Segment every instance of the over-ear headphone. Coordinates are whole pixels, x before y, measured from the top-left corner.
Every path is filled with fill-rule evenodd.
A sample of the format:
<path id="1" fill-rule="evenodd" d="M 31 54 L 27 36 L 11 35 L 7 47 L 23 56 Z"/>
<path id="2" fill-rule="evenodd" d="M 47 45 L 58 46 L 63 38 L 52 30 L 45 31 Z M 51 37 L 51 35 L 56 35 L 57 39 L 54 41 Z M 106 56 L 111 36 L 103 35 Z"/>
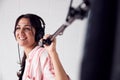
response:
<path id="1" fill-rule="evenodd" d="M 39 16 L 39 20 L 41 24 L 41 25 L 37 27 L 39 27 L 37 31 L 36 29 L 36 33 L 35 38 L 36 42 L 39 42 L 40 39 L 43 38 L 43 37 L 45 33 L 45 24 L 44 20 L 40 17 Z"/>

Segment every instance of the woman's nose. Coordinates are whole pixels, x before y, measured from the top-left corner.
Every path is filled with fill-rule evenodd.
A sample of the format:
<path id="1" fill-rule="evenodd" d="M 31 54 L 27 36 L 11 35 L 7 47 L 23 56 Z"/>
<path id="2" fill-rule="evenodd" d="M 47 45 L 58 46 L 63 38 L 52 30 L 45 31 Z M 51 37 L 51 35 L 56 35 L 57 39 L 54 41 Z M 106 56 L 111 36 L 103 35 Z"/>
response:
<path id="1" fill-rule="evenodd" d="M 24 30 L 22 28 L 19 33 L 22 34 L 24 34 Z"/>

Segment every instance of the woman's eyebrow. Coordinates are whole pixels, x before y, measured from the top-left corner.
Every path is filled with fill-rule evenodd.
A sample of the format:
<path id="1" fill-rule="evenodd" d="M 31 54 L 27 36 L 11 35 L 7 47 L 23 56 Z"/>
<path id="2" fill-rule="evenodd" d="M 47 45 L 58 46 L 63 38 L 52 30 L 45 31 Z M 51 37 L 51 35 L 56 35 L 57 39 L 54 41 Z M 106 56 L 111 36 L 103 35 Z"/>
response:
<path id="1" fill-rule="evenodd" d="M 26 26 L 33 26 L 29 24 L 25 24 L 27 25 L 23 25 Z"/>

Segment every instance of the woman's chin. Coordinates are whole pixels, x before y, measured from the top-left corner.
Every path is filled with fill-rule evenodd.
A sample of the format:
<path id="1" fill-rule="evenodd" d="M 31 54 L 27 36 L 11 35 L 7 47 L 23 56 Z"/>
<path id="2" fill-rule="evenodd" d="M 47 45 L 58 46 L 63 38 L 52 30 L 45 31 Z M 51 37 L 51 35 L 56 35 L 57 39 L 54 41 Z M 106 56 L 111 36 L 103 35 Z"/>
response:
<path id="1" fill-rule="evenodd" d="M 24 43 L 19 43 L 20 46 L 23 47 L 27 44 Z"/>

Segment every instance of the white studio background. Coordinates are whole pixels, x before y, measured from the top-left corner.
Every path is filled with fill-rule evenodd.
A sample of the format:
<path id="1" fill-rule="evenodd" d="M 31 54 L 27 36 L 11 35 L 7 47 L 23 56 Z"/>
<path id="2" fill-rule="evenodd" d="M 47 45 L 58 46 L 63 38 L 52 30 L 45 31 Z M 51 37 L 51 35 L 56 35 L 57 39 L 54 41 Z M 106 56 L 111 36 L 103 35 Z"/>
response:
<path id="1" fill-rule="evenodd" d="M 15 40 L 13 32 L 14 28 L 15 21 L 18 16 L 25 13 L 34 13 L 42 17 L 46 23 L 46 33 L 52 34 L 53 33 L 64 23 L 66 18 L 67 14 L 69 8 L 70 0 L 0 0 L 0 41 L 0 80 L 17 80 L 16 72 L 19 70 L 19 65 L 16 63 L 19 61 L 18 56 L 17 48 L 17 44 Z M 75 21 L 65 30 L 63 35 L 61 36 L 57 36 L 57 49 L 61 63 L 62 63 L 65 70 L 71 78 L 73 80 L 78 80 L 78 78 L 80 75 L 80 65 L 83 53 L 84 44 L 86 31 L 86 25 L 87 19 L 83 20 L 77 20 Z M 82 1 L 83 0 L 73 0 L 73 7 L 77 7 Z"/>

